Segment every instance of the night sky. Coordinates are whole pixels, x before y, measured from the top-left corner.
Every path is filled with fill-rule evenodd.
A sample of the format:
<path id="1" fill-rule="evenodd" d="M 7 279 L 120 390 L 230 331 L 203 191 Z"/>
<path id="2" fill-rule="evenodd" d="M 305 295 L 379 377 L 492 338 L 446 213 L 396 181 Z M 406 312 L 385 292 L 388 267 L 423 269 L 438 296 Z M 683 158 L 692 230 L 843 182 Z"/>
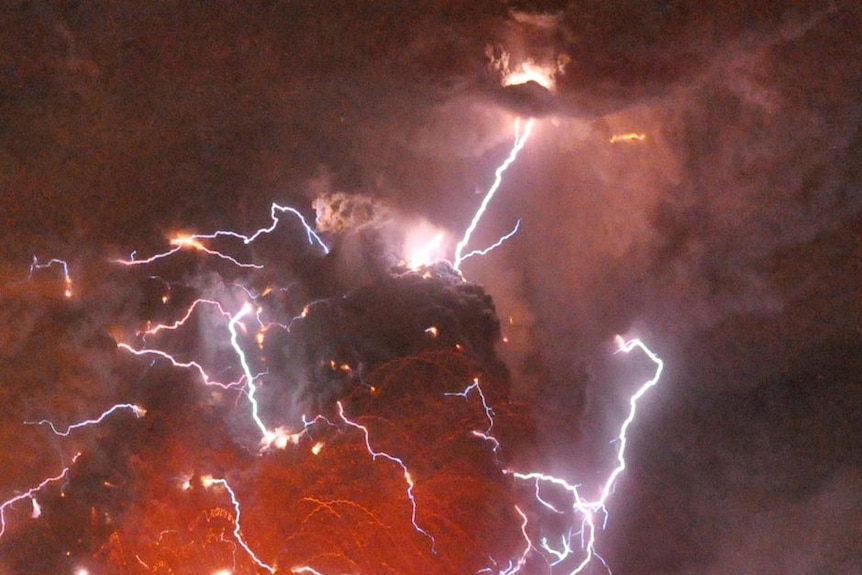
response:
<path id="1" fill-rule="evenodd" d="M 286 2 L 4 2 L 0 19 L 0 505 L 69 467 L 68 474 L 36 493 L 40 517 L 29 498 L 4 507 L 0 574 L 266 574 L 237 543 L 234 508 L 224 487 L 205 485 L 207 475 L 229 481 L 242 505 L 242 534 L 252 550 L 280 573 L 308 564 L 326 575 L 502 573 L 524 548 L 516 502 L 529 514 L 532 542 L 561 533 L 563 519 L 535 502 L 534 487 L 501 470 L 544 470 L 594 492 L 614 466 L 615 442 L 630 396 L 655 367 L 642 353 L 618 354 L 613 337 L 640 338 L 666 362 L 662 380 L 644 396 L 629 434 L 627 468 L 619 479 L 596 549 L 616 575 L 862 574 L 862 196 L 862 10 L 856 1 L 364 2 L 302 0 Z M 260 416 L 269 428 L 303 429 L 302 416 L 326 415 L 294 445 L 261 451 L 247 393 L 205 385 L 197 373 L 117 346 L 158 347 L 199 363 L 220 383 L 239 380 L 242 367 L 230 344 L 228 320 L 252 299 L 270 326 L 259 349 L 253 312 L 241 322 L 239 338 L 259 377 Z M 513 143 L 517 118 L 536 122 L 471 241 L 472 248 L 490 245 L 520 221 L 519 232 L 491 254 L 463 262 L 463 279 L 445 261 L 410 272 L 405 247 L 444 234 L 437 256 L 448 261 Z M 170 249 L 171 237 L 230 229 L 246 235 L 271 224 L 271 204 L 293 207 L 316 226 L 330 253 L 313 243 L 291 213 L 253 244 L 221 236 L 206 245 L 263 268 L 244 268 L 191 248 L 147 265 L 123 266 Z M 368 426 L 371 445 L 403 457 L 416 483 L 417 522 L 436 539 L 412 528 L 403 472 L 393 461 L 367 453 L 361 432 L 338 417 L 338 401 L 349 417 Z M 499 452 L 473 433 L 489 423 L 476 395 L 458 396 L 477 376 L 494 411 Z M 65 428 L 127 401 L 147 410 L 141 418 L 123 409 L 96 425 L 56 436 L 41 419 Z M 503 81 L 526 62 L 555 72 L 553 88 Z M 580 559 L 551 568 L 548 555 L 534 548 L 519 573 L 571 573 Z M 179 320 L 197 297 L 221 303 L 200 305 L 184 328 L 141 338 L 141 329 Z M 34 258 L 68 262 L 71 298 L 60 265 L 30 270 Z M 565 497 L 551 488 L 544 495 L 558 505 Z M 597 560 L 584 573 L 608 572 Z"/>

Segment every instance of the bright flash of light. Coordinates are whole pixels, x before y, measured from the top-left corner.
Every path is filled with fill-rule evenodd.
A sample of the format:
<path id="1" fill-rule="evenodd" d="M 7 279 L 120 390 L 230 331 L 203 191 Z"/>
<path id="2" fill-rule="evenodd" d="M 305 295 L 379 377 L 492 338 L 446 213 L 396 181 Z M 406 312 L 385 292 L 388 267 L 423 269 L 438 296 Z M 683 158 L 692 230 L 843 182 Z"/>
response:
<path id="1" fill-rule="evenodd" d="M 227 481 L 222 478 L 205 477 L 201 479 L 205 488 L 214 485 L 220 485 L 224 487 L 229 494 L 235 511 L 234 526 L 233 534 L 240 545 L 257 565 L 271 573 L 275 573 L 275 567 L 263 562 L 251 549 L 245 540 L 242 535 L 240 520 L 241 511 L 240 504 L 233 490 Z"/>
<path id="2" fill-rule="evenodd" d="M 569 530 L 568 539 L 562 538 L 562 549 L 554 549 L 543 539 L 542 548 L 556 558 L 555 565 L 570 557 L 572 550 L 571 538 L 579 533 L 584 556 L 570 575 L 580 574 L 595 557 L 604 564 L 604 560 L 595 551 L 596 540 L 597 518 L 602 517 L 602 529 L 607 518 L 606 504 L 615 486 L 617 479 L 626 467 L 625 454 L 628 442 L 627 431 L 635 418 L 638 402 L 647 391 L 658 383 L 663 369 L 663 361 L 638 339 L 624 340 L 618 336 L 617 341 L 620 351 L 627 353 L 639 348 L 656 366 L 653 376 L 642 384 L 629 399 L 629 411 L 621 426 L 615 441 L 617 445 L 616 465 L 602 485 L 598 496 L 594 499 L 587 499 L 580 494 L 578 485 L 572 484 L 564 479 L 539 472 L 522 473 L 517 471 L 505 470 L 517 479 L 535 482 L 538 495 L 541 485 L 554 485 L 571 494 L 571 508 L 574 515 L 580 518 L 581 528 L 576 534 Z M 537 495 L 537 500 L 543 505 L 556 513 L 560 511 Z"/>
<path id="3" fill-rule="evenodd" d="M 460 270 L 460 266 L 463 260 L 462 253 L 490 203 L 502 182 L 503 174 L 516 159 L 519 153 L 526 143 L 534 125 L 535 121 L 532 117 L 526 123 L 523 133 L 520 132 L 520 122 L 516 119 L 515 128 L 515 140 L 512 148 L 508 156 L 500 166 L 496 169 L 494 182 L 486 193 L 462 239 L 456 246 L 453 265 L 455 270 Z"/>
<path id="4" fill-rule="evenodd" d="M 324 415 L 318 415 L 310 421 L 303 415 L 302 419 L 303 423 L 303 429 L 297 432 L 289 431 L 287 428 L 280 426 L 273 429 L 267 430 L 260 442 L 260 450 L 264 451 L 273 447 L 277 449 L 283 449 L 289 445 L 298 445 L 299 442 L 308 432 L 309 427 L 319 422 L 323 422 L 331 426 L 333 425 Z M 312 448 L 312 452 L 316 455 L 323 447 L 323 443 L 319 443 Z"/>
<path id="5" fill-rule="evenodd" d="M 532 81 L 537 83 L 548 90 L 553 90 L 555 86 L 555 81 L 554 77 L 556 72 L 555 68 L 540 65 L 529 59 L 521 63 L 515 70 L 504 74 L 502 81 L 503 86 L 507 86 L 520 85 Z"/>
<path id="6" fill-rule="evenodd" d="M 643 133 L 629 132 L 630 133 L 616 134 L 610 138 L 609 142 L 613 144 L 619 142 L 640 142 L 645 140 L 647 134 Z"/>
<path id="7" fill-rule="evenodd" d="M 399 458 L 382 451 L 376 451 L 371 446 L 368 428 L 347 418 L 344 412 L 344 408 L 342 402 L 338 400 L 337 405 L 339 415 L 343 422 L 349 426 L 358 429 L 363 432 L 366 449 L 375 462 L 378 458 L 386 459 L 396 464 L 402 469 L 405 481 L 407 485 L 407 495 L 411 502 L 412 506 L 411 521 L 415 529 L 430 539 L 432 552 L 435 550 L 435 538 L 428 532 L 418 525 L 417 520 L 417 503 L 413 493 L 414 485 L 414 481 L 405 463 Z"/>
<path id="8" fill-rule="evenodd" d="M 258 269 L 263 268 L 259 264 L 241 263 L 233 257 L 207 247 L 204 242 L 222 237 L 228 237 L 241 240 L 246 245 L 253 242 L 261 236 L 274 232 L 280 221 L 280 214 L 287 212 L 293 215 L 298 219 L 305 230 L 308 241 L 310 245 L 318 244 L 325 254 L 329 254 L 329 248 L 311 226 L 300 212 L 294 208 L 273 203 L 270 210 L 271 222 L 269 226 L 263 227 L 248 235 L 241 234 L 230 230 L 220 230 L 210 234 L 201 234 L 181 235 L 171 239 L 170 243 L 174 248 L 145 259 L 136 260 L 134 251 L 130 258 L 126 260 L 120 259 L 115 262 L 128 266 L 148 264 L 174 254 L 184 248 L 192 248 L 226 260 L 240 267 Z"/>
<path id="9" fill-rule="evenodd" d="M 66 478 L 70 469 L 71 465 L 64 468 L 58 475 L 46 478 L 36 486 L 25 491 L 1 503 L 0 504 L 0 537 L 4 536 L 6 529 L 6 510 L 16 503 L 23 500 L 28 499 L 35 502 L 35 495 L 46 486 L 50 484 Z M 38 517 L 35 510 L 38 509 L 38 504 L 34 504 L 34 509 L 33 516 Z M 73 457 L 72 463 L 74 463 L 80 455 L 80 452 Z"/>
<path id="10" fill-rule="evenodd" d="M 44 264 L 40 264 L 37 257 L 34 255 L 30 268 L 29 278 L 32 278 L 34 271 L 42 269 L 47 269 L 55 265 L 60 266 L 63 271 L 63 280 L 65 285 L 64 292 L 64 296 L 67 298 L 71 298 L 73 294 L 72 287 L 72 279 L 69 270 L 68 262 L 60 259 L 54 258 Z"/>
<path id="11" fill-rule="evenodd" d="M 72 430 L 79 428 L 101 423 L 103 420 L 116 411 L 121 410 L 129 410 L 138 418 L 143 417 L 146 413 L 146 409 L 134 404 L 122 403 L 113 406 L 102 413 L 99 417 L 72 424 L 62 431 L 57 428 L 54 423 L 48 420 L 43 420 L 31 422 L 24 422 L 25 425 L 48 425 L 56 435 L 65 437 L 69 435 Z"/>
<path id="12" fill-rule="evenodd" d="M 434 263 L 442 253 L 442 245 L 445 238 L 445 233 L 441 231 L 437 233 L 428 241 L 423 245 L 417 249 L 411 249 L 410 245 L 410 240 L 408 240 L 407 253 L 409 254 L 407 258 L 407 267 L 411 270 L 416 270 Z"/>

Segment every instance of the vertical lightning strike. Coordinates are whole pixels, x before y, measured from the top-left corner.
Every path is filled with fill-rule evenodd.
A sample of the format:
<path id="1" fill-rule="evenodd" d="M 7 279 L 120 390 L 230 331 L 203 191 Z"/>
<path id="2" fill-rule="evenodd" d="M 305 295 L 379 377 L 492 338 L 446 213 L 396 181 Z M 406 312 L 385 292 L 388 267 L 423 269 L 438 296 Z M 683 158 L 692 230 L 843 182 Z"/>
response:
<path id="1" fill-rule="evenodd" d="M 521 473 L 508 470 L 503 471 L 521 480 L 536 481 L 537 500 L 544 506 L 556 512 L 560 512 L 538 495 L 541 483 L 558 486 L 572 495 L 572 512 L 581 518 L 581 547 L 586 554 L 579 564 L 571 571 L 570 575 L 580 573 L 596 557 L 604 564 L 604 559 L 595 551 L 597 515 L 601 514 L 603 520 L 602 529 L 607 518 L 606 502 L 612 493 L 618 478 L 626 467 L 625 454 L 627 446 L 627 431 L 635 418 L 638 401 L 649 389 L 657 384 L 661 376 L 664 365 L 661 359 L 638 339 L 626 341 L 618 336 L 617 341 L 620 351 L 628 353 L 638 347 L 656 366 L 655 374 L 640 386 L 629 399 L 629 411 L 620 428 L 620 432 L 614 440 L 617 444 L 616 465 L 603 484 L 596 499 L 590 500 L 581 496 L 576 485 L 571 484 L 563 479 L 540 472 Z M 568 540 L 563 538 L 561 551 L 550 547 L 546 540 L 542 542 L 542 548 L 556 558 L 555 565 L 571 556 L 571 539 L 573 535 L 570 531 Z"/>
<path id="2" fill-rule="evenodd" d="M 48 425 L 56 435 L 65 437 L 69 435 L 72 430 L 83 427 L 100 423 L 107 417 L 116 411 L 123 409 L 130 410 L 138 418 L 143 417 L 146 413 L 145 409 L 137 405 L 124 403 L 125 404 L 117 404 L 105 411 L 97 419 L 90 419 L 69 425 L 64 431 L 60 431 L 52 421 L 44 420 L 29 422 L 24 422 L 25 425 Z"/>
<path id="3" fill-rule="evenodd" d="M 531 133 L 535 120 L 532 118 L 527 121 L 523 134 L 519 130 L 520 125 L 516 120 L 516 134 L 515 141 L 509 155 L 501 165 L 496 169 L 494 182 L 487 192 L 479 208 L 476 212 L 461 241 L 457 244 L 454 257 L 453 268 L 460 271 L 460 265 L 465 258 L 462 255 L 463 250 L 469 242 L 471 237 L 488 206 L 502 182 L 502 178 L 503 174 L 516 159 L 519 153 L 524 146 Z"/>
<path id="4" fill-rule="evenodd" d="M 618 335 L 617 340 L 620 352 L 628 353 L 638 347 L 656 366 L 656 370 L 652 378 L 643 383 L 640 387 L 629 399 L 630 410 L 620 429 L 618 437 L 617 465 L 608 478 L 602 490 L 600 501 L 604 502 L 609 496 L 614 486 L 616 480 L 626 467 L 625 458 L 625 452 L 627 445 L 627 431 L 636 416 L 637 402 L 649 389 L 657 384 L 661 376 L 664 366 L 663 361 L 638 339 L 626 341 Z"/>
<path id="5" fill-rule="evenodd" d="M 417 520 L 417 503 L 413 494 L 414 482 L 412 477 L 407 467 L 402 460 L 385 452 L 376 451 L 371 447 L 369 433 L 367 427 L 348 419 L 344 412 L 344 408 L 342 403 L 338 400 L 337 404 L 339 415 L 342 420 L 346 424 L 362 431 L 364 438 L 366 448 L 374 461 L 382 457 L 397 464 L 402 469 L 407 487 L 407 493 L 412 505 L 411 521 L 415 529 L 427 537 L 431 540 L 431 549 L 434 553 L 436 542 L 434 537 L 428 532 L 418 525 Z"/>
<path id="6" fill-rule="evenodd" d="M 232 318 L 228 324 L 228 328 L 230 335 L 230 342 L 237 354 L 246 380 L 247 390 L 246 394 L 252 406 L 252 418 L 264 437 L 268 436 L 269 432 L 259 416 L 259 406 L 255 396 L 257 388 L 254 382 L 255 377 L 252 373 L 245 354 L 237 339 L 236 323 L 243 317 L 255 309 L 249 302 L 246 302 L 238 313 Z"/>
<path id="7" fill-rule="evenodd" d="M 229 494 L 235 510 L 234 529 L 233 533 L 237 541 L 250 557 L 257 565 L 271 573 L 275 573 L 275 567 L 263 562 L 251 549 L 242 536 L 240 520 L 241 511 L 240 504 L 233 490 L 227 481 L 222 478 L 218 478 L 204 477 L 203 481 L 205 488 L 215 484 L 223 486 Z"/>
<path id="8" fill-rule="evenodd" d="M 67 262 L 63 260 L 55 258 L 44 264 L 40 264 L 37 257 L 34 255 L 30 268 L 29 276 L 32 280 L 32 276 L 35 270 L 43 269 L 47 269 L 55 265 L 61 266 L 63 271 L 63 277 L 65 285 L 64 294 L 65 298 L 71 298 L 73 294 L 72 287 L 72 280 Z"/>
<path id="9" fill-rule="evenodd" d="M 527 532 L 528 519 L 525 513 L 516 504 L 515 510 L 522 520 L 521 527 L 521 533 L 526 544 L 524 549 L 516 562 L 509 561 L 507 567 L 499 571 L 497 575 L 513 575 L 519 572 L 525 564 L 530 552 L 534 547 L 532 542 Z M 476 573 L 493 573 L 493 569 L 489 568 L 483 568 Z"/>
<path id="10" fill-rule="evenodd" d="M 525 548 L 518 560 L 515 564 L 500 572 L 500 575 L 512 575 L 520 571 L 526 562 L 529 552 L 533 549 L 533 545 L 526 530 L 528 522 L 528 519 L 525 513 L 516 504 L 515 510 L 522 519 L 521 532 L 526 543 Z"/>
<path id="11" fill-rule="evenodd" d="M 34 515 L 36 515 L 35 510 L 39 509 L 35 499 L 35 494 L 49 484 L 60 480 L 66 478 L 69 472 L 71 465 L 64 468 L 58 475 L 44 479 L 43 481 L 36 486 L 22 493 L 3 502 L 0 506 L 0 537 L 4 536 L 6 529 L 6 520 L 5 513 L 7 509 L 15 503 L 25 499 L 30 499 L 34 505 Z M 74 463 L 80 455 L 80 452 L 73 457 L 72 463 Z"/>

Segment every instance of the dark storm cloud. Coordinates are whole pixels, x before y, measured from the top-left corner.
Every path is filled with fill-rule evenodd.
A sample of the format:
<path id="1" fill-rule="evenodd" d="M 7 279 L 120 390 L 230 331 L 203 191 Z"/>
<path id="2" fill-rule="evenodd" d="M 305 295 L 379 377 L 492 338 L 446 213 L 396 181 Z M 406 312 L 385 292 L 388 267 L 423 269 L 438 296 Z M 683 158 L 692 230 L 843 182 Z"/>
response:
<path id="1" fill-rule="evenodd" d="M 485 370 L 505 372 L 495 355 L 494 346 L 499 338 L 499 324 L 491 298 L 480 286 L 463 282 L 443 263 L 432 278 L 424 278 L 415 271 L 392 277 L 387 275 L 341 295 L 316 300 L 307 309 L 306 317 L 294 323 L 289 333 L 281 337 L 274 335 L 274 348 L 269 354 L 272 358 L 272 376 L 280 380 L 273 401 L 278 407 L 275 411 L 283 413 L 313 413 L 325 408 L 352 386 L 363 385 L 366 375 L 384 363 L 434 349 L 460 350 L 479 361 Z"/>

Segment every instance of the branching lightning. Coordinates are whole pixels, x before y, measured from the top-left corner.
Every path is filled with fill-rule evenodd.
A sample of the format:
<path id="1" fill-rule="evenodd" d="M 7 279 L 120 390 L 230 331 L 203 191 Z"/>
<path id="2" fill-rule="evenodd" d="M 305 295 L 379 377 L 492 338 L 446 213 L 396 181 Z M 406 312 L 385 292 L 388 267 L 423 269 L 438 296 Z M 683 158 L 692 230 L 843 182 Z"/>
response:
<path id="1" fill-rule="evenodd" d="M 584 556 L 574 569 L 568 572 L 572 575 L 579 573 L 596 558 L 604 564 L 604 559 L 596 553 L 596 534 L 598 517 L 602 518 L 602 529 L 607 518 L 606 504 L 614 489 L 617 479 L 626 467 L 625 454 L 628 442 L 627 431 L 635 418 L 638 402 L 647 391 L 658 383 L 663 369 L 663 361 L 638 339 L 626 341 L 619 337 L 617 341 L 620 351 L 627 353 L 639 348 L 656 366 L 653 376 L 642 384 L 629 399 L 629 411 L 621 426 L 615 441 L 617 445 L 616 465 L 602 485 L 596 498 L 590 499 L 583 497 L 579 491 L 579 485 L 569 483 L 564 479 L 541 472 L 531 472 L 525 473 L 508 470 L 504 471 L 521 480 L 535 482 L 537 499 L 542 505 L 555 512 L 560 511 L 539 496 L 539 492 L 542 485 L 556 486 L 569 493 L 571 498 L 571 509 L 574 516 L 580 519 L 581 528 L 576 532 L 569 530 L 568 537 L 562 537 L 560 549 L 555 549 L 548 544 L 547 540 L 543 540 L 542 548 L 555 558 L 554 565 L 559 564 L 573 556 L 572 551 L 572 538 L 580 533 Z"/>
<path id="2" fill-rule="evenodd" d="M 455 270 L 460 270 L 460 266 L 465 257 L 462 257 L 462 253 L 483 216 L 488 206 L 502 183 L 503 174 L 515 160 L 527 141 L 533 128 L 535 120 L 531 118 L 526 123 L 523 133 L 520 132 L 520 123 L 516 121 L 516 130 L 515 141 L 509 155 L 501 165 L 496 169 L 494 182 L 486 193 L 463 237 L 456 246 L 453 265 Z"/>
<path id="3" fill-rule="evenodd" d="M 489 442 L 494 446 L 492 451 L 497 452 L 500 446 L 499 441 L 491 434 L 494 424 L 494 411 L 488 404 L 479 382 L 479 378 L 474 378 L 473 383 L 467 387 L 464 391 L 456 393 L 445 393 L 446 396 L 458 396 L 468 400 L 469 393 L 474 392 L 479 396 L 483 410 L 488 421 L 488 425 L 484 431 L 476 430 L 472 431 L 473 435 Z"/>
<path id="4" fill-rule="evenodd" d="M 147 326 L 136 334 L 139 347 L 118 341 L 117 347 L 137 356 L 168 360 L 172 365 L 195 372 L 205 385 L 240 390 L 249 401 L 252 421 L 260 434 L 259 451 L 297 445 L 314 423 L 335 424 L 321 414 L 310 420 L 303 417 L 303 429 L 292 433 L 284 427 L 267 427 L 262 418 L 258 395 L 262 373 L 255 374 L 252 367 L 256 360 L 243 347 L 241 333 L 246 331 L 244 320 L 256 321 L 259 327 L 256 339 L 259 348 L 263 350 L 263 336 L 268 328 L 275 325 L 289 332 L 293 322 L 305 318 L 316 301 L 307 304 L 301 313 L 286 324 L 267 324 L 262 319 L 263 308 L 255 305 L 270 288 L 261 293 L 233 283 L 245 292 L 242 305 L 235 312 L 237 303 L 225 304 L 214 299 L 197 298 L 178 319 L 167 323 Z M 513 483 L 526 482 L 534 486 L 535 502 L 569 521 L 563 532 L 549 536 L 536 536 L 543 528 L 530 522 L 527 505 L 515 505 L 523 543 L 512 549 L 513 557 L 503 569 L 502 562 L 479 572 L 515 575 L 526 569 L 534 554 L 540 556 L 552 570 L 565 568 L 570 575 L 579 574 L 596 559 L 607 566 L 596 550 L 597 532 L 604 527 L 608 517 L 607 504 L 626 465 L 629 428 L 635 419 L 638 403 L 645 393 L 659 382 L 664 362 L 638 339 L 626 341 L 619 338 L 619 350 L 626 353 L 639 349 L 656 365 L 654 375 L 640 386 L 629 399 L 629 410 L 614 441 L 616 446 L 615 465 L 593 498 L 584 496 L 582 486 L 540 471 L 525 472 L 497 468 L 498 472 L 514 479 Z M 203 307 L 214 308 L 221 317 L 226 335 L 239 367 L 236 381 L 222 383 L 212 378 L 198 361 L 182 361 L 169 351 L 157 348 L 151 341 L 159 339 L 163 332 L 180 330 Z M 136 259 L 134 251 L 129 259 L 115 261 L 125 266 L 143 266 L 171 256 L 182 250 L 195 250 L 215 257 L 244 269 L 261 270 L 261 264 L 243 261 L 213 248 L 210 244 L 223 245 L 215 240 L 235 240 L 247 245 L 275 231 L 285 213 L 295 216 L 304 228 L 309 245 L 318 246 L 325 255 L 330 250 L 298 210 L 273 203 L 270 208 L 271 223 L 247 235 L 227 230 L 206 234 L 179 235 L 170 240 L 171 249 L 144 259 Z M 496 170 L 494 180 L 455 249 L 453 267 L 458 272 L 464 260 L 489 253 L 519 232 L 520 218 L 513 229 L 487 248 L 465 252 L 491 201 L 502 184 L 504 173 L 516 160 L 531 134 L 535 121 L 530 118 L 523 127 L 516 121 L 514 143 L 507 157 Z M 365 448 L 373 461 L 385 459 L 401 468 L 411 506 L 411 522 L 414 530 L 430 539 L 432 552 L 437 553 L 435 537 L 420 525 L 414 478 L 402 458 L 373 448 L 369 428 L 348 417 L 341 401 L 336 401 L 338 415 L 343 424 L 362 432 Z M 477 378 L 462 391 L 443 394 L 474 402 L 477 396 L 487 424 L 471 431 L 472 435 L 490 444 L 495 456 L 501 451 L 500 441 L 494 436 L 495 414 Z M 204 487 L 220 486 L 229 494 L 234 509 L 233 536 L 254 564 L 274 574 L 276 567 L 263 561 L 251 548 L 242 533 L 240 503 L 228 480 L 202 477 Z M 130 403 L 119 403 L 104 411 L 97 417 L 62 427 L 47 419 L 24 422 L 28 425 L 46 425 L 58 436 L 67 437 L 73 430 L 99 424 L 116 412 L 126 410 L 140 418 L 147 413 L 143 407 Z M 0 538 L 6 531 L 5 511 L 17 502 L 30 499 L 36 517 L 40 511 L 35 495 L 48 485 L 68 477 L 70 467 L 65 467 L 61 473 L 0 504 Z M 58 266 L 63 269 L 66 297 L 72 296 L 72 283 L 67 263 L 56 258 L 42 264 L 34 257 L 30 269 L 30 277 L 37 270 Z M 425 250 L 410 262 L 411 267 L 426 265 L 430 253 L 443 242 L 444 234 L 438 234 Z M 304 564 L 290 569 L 294 573 L 323 574 Z M 611 141 L 641 141 L 644 135 L 628 134 Z M 438 327 L 432 326 L 424 330 L 430 339 L 439 337 Z M 332 368 L 350 372 L 351 365 L 332 362 Z M 310 448 L 316 456 L 325 445 L 320 441 Z M 189 487 L 189 475 L 183 487 Z"/>
<path id="5" fill-rule="evenodd" d="M 366 448 L 369 453 L 375 461 L 379 458 L 384 458 L 396 464 L 402 469 L 405 481 L 407 485 L 407 495 L 411 502 L 412 506 L 411 520 L 415 529 L 430 539 L 432 546 L 432 552 L 435 548 L 435 537 L 417 524 L 417 503 L 415 499 L 413 491 L 414 487 L 414 481 L 405 463 L 399 458 L 385 452 L 374 450 L 371 446 L 369 432 L 366 427 L 349 419 L 345 414 L 343 404 L 338 400 L 337 405 L 339 416 L 345 424 L 360 430 L 363 434 Z"/>
<path id="6" fill-rule="evenodd" d="M 220 230 L 210 234 L 202 234 L 180 235 L 171 239 L 170 243 L 173 247 L 169 250 L 141 260 L 135 259 L 135 252 L 126 260 L 120 259 L 115 262 L 129 266 L 149 264 L 172 255 L 185 248 L 195 249 L 228 261 L 239 267 L 260 269 L 264 266 L 258 264 L 241 262 L 231 256 L 207 247 L 203 242 L 223 237 L 228 237 L 241 240 L 245 245 L 252 243 L 261 236 L 274 232 L 280 221 L 279 214 L 286 212 L 290 213 L 297 217 L 305 230 L 308 241 L 310 245 L 318 244 L 325 254 L 329 253 L 329 248 L 311 226 L 300 212 L 294 208 L 273 203 L 270 210 L 271 220 L 271 225 L 259 229 L 250 235 L 246 235 L 228 230 Z"/>

